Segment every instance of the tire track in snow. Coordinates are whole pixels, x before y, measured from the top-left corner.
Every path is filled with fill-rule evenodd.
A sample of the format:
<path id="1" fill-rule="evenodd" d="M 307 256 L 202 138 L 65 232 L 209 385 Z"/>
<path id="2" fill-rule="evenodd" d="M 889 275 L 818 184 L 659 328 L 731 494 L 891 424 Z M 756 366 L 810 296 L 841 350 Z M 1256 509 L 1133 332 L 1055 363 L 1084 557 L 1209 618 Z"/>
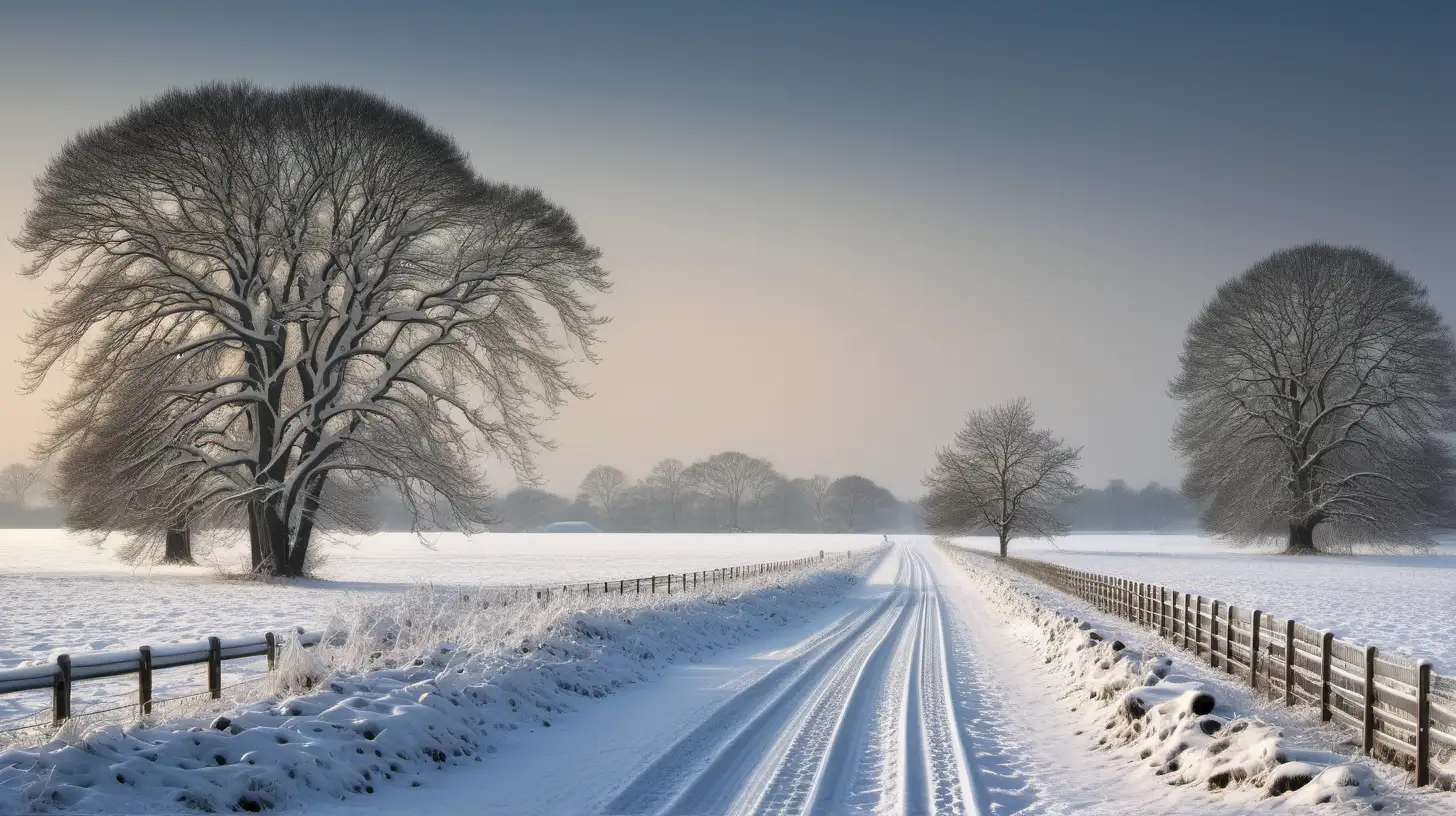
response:
<path id="1" fill-rule="evenodd" d="M 805 696 L 834 665 L 839 658 L 882 620 L 885 612 L 904 603 L 903 578 L 908 565 L 902 553 L 897 569 L 895 590 L 878 603 L 816 637 L 816 645 L 778 667 L 733 696 L 638 775 L 606 807 L 605 814 L 635 814 L 660 813 L 686 792 L 694 780 L 710 781 L 714 766 L 725 772 L 723 765 L 741 766 L 760 756 L 767 738 L 774 736 L 772 725 L 790 718 Z"/>
<path id="2" fill-rule="evenodd" d="M 825 814 L 893 812 L 899 786 L 897 757 L 901 742 L 899 714 L 912 657 L 916 631 L 911 624 L 917 614 L 917 610 L 903 615 L 885 648 L 876 657 L 882 664 L 867 667 L 836 731 L 835 739 L 816 785 L 812 812 Z"/>
<path id="3" fill-rule="evenodd" d="M 735 814 L 867 813 L 962 814 L 981 812 L 983 796 L 977 795 L 962 712 L 973 709 L 958 697 L 969 691 L 958 671 L 944 603 L 929 565 L 920 554 L 901 547 L 894 589 L 886 598 L 803 653 L 734 696 L 638 776 L 609 805 L 606 813 Z"/>
<path id="4" fill-rule="evenodd" d="M 825 766 L 825 760 L 840 733 L 859 730 L 862 724 L 859 720 L 871 714 L 866 706 L 856 704 L 856 693 L 874 681 L 887 653 L 918 604 L 918 600 L 908 596 L 895 615 L 843 660 L 826 682 L 822 692 L 811 706 L 806 707 L 805 716 L 785 733 L 784 750 L 767 758 L 770 774 L 761 794 L 750 788 L 741 801 L 753 804 L 745 811 L 761 814 L 796 814 L 804 811 Z"/>

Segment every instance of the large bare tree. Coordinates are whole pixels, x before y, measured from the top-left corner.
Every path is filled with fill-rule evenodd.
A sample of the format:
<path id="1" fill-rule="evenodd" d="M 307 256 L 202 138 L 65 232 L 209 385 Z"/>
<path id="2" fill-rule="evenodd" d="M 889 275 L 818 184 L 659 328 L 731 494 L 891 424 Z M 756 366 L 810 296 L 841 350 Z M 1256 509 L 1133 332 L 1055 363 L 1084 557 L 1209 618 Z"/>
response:
<path id="1" fill-rule="evenodd" d="M 654 466 L 645 481 L 648 487 L 658 495 L 667 506 L 671 531 L 676 531 L 679 525 L 680 513 L 684 502 L 690 493 L 689 486 L 685 478 L 686 466 L 680 460 L 673 458 L 665 458 Z"/>
<path id="2" fill-rule="evenodd" d="M 1209 530 L 1236 543 L 1285 539 L 1287 553 L 1305 553 L 1363 543 L 1381 546 L 1426 543 L 1433 529 L 1456 516 L 1456 477 L 1451 448 L 1440 436 L 1456 430 L 1456 344 L 1420 283 L 1366 250 L 1313 244 L 1277 252 L 1222 286 L 1190 326 L 1171 394 L 1183 403 L 1173 442 L 1188 463 L 1184 492 L 1207 503 L 1203 521 Z"/>
<path id="3" fill-rule="evenodd" d="M 777 474 L 771 463 L 765 460 L 734 451 L 715 454 L 691 466 L 686 473 L 687 482 L 696 491 L 707 497 L 721 500 L 728 511 L 729 530 L 740 530 L 740 510 L 745 499 L 755 496 L 762 486 L 778 478 Z"/>
<path id="4" fill-rule="evenodd" d="M 454 142 L 408 112 L 358 90 L 319 85 L 276 91 L 231 83 L 169 93 L 69 142 L 43 175 L 18 243 L 31 257 L 26 274 L 51 279 L 55 299 L 30 330 L 27 385 L 34 389 L 56 368 L 66 367 L 73 383 L 53 408 L 60 421 L 43 448 L 52 454 L 77 450 L 84 416 L 106 408 L 115 395 L 111 384 L 133 375 L 161 383 L 160 396 L 131 417 L 148 442 L 132 446 L 120 470 L 168 482 L 202 513 L 233 507 L 249 526 L 255 569 L 284 576 L 302 573 L 319 514 L 334 481 L 392 486 L 413 509 L 470 529 L 491 521 L 491 491 L 477 468 L 483 451 L 499 455 L 529 481 L 533 451 L 546 444 L 538 423 L 570 396 L 584 396 L 567 371 L 568 349 L 589 359 L 600 322 L 586 296 L 607 289 L 608 278 L 569 215 L 535 191 L 481 180 Z"/>
<path id="5" fill-rule="evenodd" d="M 936 464 L 922 482 L 929 491 L 922 502 L 928 529 L 937 534 L 955 535 L 988 528 L 998 537 L 1000 557 L 1006 557 L 1010 540 L 1019 534 L 1051 538 L 1068 530 L 1059 515 L 1060 508 L 1077 497 L 1082 487 L 1075 475 L 1081 449 L 1072 447 L 1035 424 L 1035 415 L 1028 401 L 1018 399 L 1003 405 L 971 412 L 951 445 L 938 451 Z"/>
<path id="6" fill-rule="evenodd" d="M 602 465 L 593 468 L 584 478 L 578 491 L 587 502 L 601 508 L 608 527 L 614 527 L 621 507 L 627 496 L 628 480 L 624 472 L 614 466 Z"/>

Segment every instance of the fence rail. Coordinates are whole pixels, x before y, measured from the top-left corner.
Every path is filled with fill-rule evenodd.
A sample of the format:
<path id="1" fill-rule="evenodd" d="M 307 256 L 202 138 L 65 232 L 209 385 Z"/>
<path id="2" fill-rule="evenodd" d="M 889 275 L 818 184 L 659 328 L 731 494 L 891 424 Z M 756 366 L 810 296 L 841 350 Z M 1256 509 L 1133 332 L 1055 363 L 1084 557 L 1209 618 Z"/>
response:
<path id="1" fill-rule="evenodd" d="M 266 657 L 268 672 L 274 671 L 278 653 L 286 641 L 305 648 L 319 644 L 324 633 L 306 632 L 300 629 L 283 638 L 270 631 L 261 635 L 230 638 L 211 637 L 200 642 L 141 647 L 131 650 L 59 655 L 49 663 L 0 670 L 0 695 L 31 691 L 51 690 L 52 726 L 59 726 L 72 717 L 72 692 L 75 682 L 129 675 L 137 675 L 137 705 L 140 715 L 150 714 L 154 700 L 152 690 L 153 671 L 163 669 L 204 664 L 210 698 L 221 699 L 224 661 Z M 681 593 L 851 558 L 856 551 L 828 553 L 821 550 L 818 556 L 636 578 L 546 586 L 489 587 L 500 605 L 532 600 L 548 601 L 563 595 L 658 594 Z"/>
<path id="2" fill-rule="evenodd" d="M 1438 766 L 1435 757 L 1456 754 L 1456 678 L 1434 675 L 1430 662 L 1383 655 L 1376 647 L 1347 641 L 1289 618 L 1281 618 L 1261 609 L 1239 607 L 1213 598 L 1171 590 L 1163 586 L 1069 568 L 1032 559 L 1007 558 L 999 562 L 1149 630 L 1287 706 L 1304 705 L 1319 708 L 1322 721 L 1336 723 L 1360 734 L 1362 751 L 1376 759 L 1414 771 L 1417 786 L 1432 784 L 1449 789 L 1456 787 L 1456 773 Z M 992 554 L 961 548 L 966 553 L 994 558 Z"/>

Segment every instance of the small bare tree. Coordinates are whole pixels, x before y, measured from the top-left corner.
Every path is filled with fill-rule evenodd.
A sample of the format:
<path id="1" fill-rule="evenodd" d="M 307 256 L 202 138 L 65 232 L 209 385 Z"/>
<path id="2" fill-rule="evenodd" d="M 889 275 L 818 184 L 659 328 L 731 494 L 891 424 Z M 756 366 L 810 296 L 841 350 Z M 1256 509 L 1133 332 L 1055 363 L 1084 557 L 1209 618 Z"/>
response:
<path id="1" fill-rule="evenodd" d="M 751 497 L 756 489 L 767 479 L 771 479 L 776 475 L 773 467 L 768 461 L 737 452 L 732 451 L 716 454 L 691 466 L 686 473 L 688 481 L 695 490 L 710 498 L 722 500 L 728 511 L 730 530 L 740 530 L 740 509 L 745 498 Z"/>
<path id="2" fill-rule="evenodd" d="M 819 532 L 827 532 L 830 510 L 830 490 L 832 482 L 828 476 L 816 474 L 803 482 L 805 495 L 818 528 Z"/>
<path id="3" fill-rule="evenodd" d="M 666 458 L 656 464 L 645 481 L 648 486 L 660 496 L 667 506 L 671 530 L 678 530 L 680 512 L 689 491 L 689 486 L 685 478 L 687 468 L 680 460 L 673 458 Z"/>
<path id="4" fill-rule="evenodd" d="M 628 479 L 620 469 L 612 466 L 601 465 L 593 468 L 582 481 L 579 490 L 580 495 L 588 502 L 600 508 L 609 527 L 614 525 L 626 494 Z"/>
<path id="5" fill-rule="evenodd" d="M 1456 342 L 1421 285 L 1383 259 L 1361 249 L 1312 244 L 1278 252 L 1222 286 L 1190 326 L 1171 394 L 1184 403 L 1172 441 L 1187 462 L 1184 493 L 1207 504 L 1203 523 L 1211 531 L 1237 544 L 1283 538 L 1290 554 L 1364 544 L 1379 546 L 1428 543 L 1432 531 L 1456 515 L 1456 469 L 1451 448 L 1440 436 L 1456 431 Z"/>
<path id="6" fill-rule="evenodd" d="M 937 452 L 937 463 L 922 483 L 929 489 L 923 503 L 928 530 L 941 535 L 964 534 L 987 527 L 998 537 L 1000 557 L 1006 557 L 1009 541 L 1019 534 L 1047 538 L 1065 534 L 1067 527 L 1057 513 L 1062 506 L 1076 498 L 1082 488 L 1075 475 L 1082 449 L 1070 447 L 1047 430 L 1035 428 L 1035 415 L 1026 399 L 1018 399 L 1004 405 L 972 412 L 950 446 Z"/>
<path id="7" fill-rule="evenodd" d="M 40 476 L 40 468 L 22 463 L 13 463 L 0 470 L 0 494 L 7 500 L 21 507 L 25 507 L 27 503 L 27 495 Z"/>

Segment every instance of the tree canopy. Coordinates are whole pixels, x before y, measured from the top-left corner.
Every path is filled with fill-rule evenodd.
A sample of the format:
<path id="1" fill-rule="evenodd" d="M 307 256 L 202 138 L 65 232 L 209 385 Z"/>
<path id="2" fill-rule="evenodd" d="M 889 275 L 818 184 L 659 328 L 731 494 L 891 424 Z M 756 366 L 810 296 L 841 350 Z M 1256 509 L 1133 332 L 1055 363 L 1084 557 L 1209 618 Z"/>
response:
<path id="1" fill-rule="evenodd" d="M 1240 544 L 1284 537 L 1288 552 L 1302 553 L 1363 543 L 1378 546 L 1425 543 L 1434 529 L 1456 517 L 1456 463 L 1442 435 L 1456 431 L 1456 343 L 1421 285 L 1385 260 L 1363 249 L 1311 244 L 1277 252 L 1222 286 L 1189 327 L 1171 394 L 1183 402 L 1173 441 L 1188 465 L 1183 491 L 1208 505 L 1203 519 L 1208 530 Z"/>
<path id="2" fill-rule="evenodd" d="M 535 190 L 482 180 L 455 143 L 413 114 L 366 92 L 327 85 L 270 90 L 239 83 L 170 92 L 70 141 L 42 175 L 18 245 L 31 256 L 25 273 L 50 280 L 55 298 L 28 333 L 27 384 L 31 389 L 60 367 L 72 380 L 53 408 L 58 423 L 41 448 L 63 460 L 102 453 L 118 490 L 81 493 L 83 524 L 163 527 L 182 513 L 198 519 L 231 515 L 249 526 L 255 569 L 287 576 L 301 573 L 318 516 L 333 488 L 348 493 L 388 485 L 418 511 L 439 509 L 462 528 L 490 522 L 491 491 L 477 468 L 484 453 L 498 455 L 529 480 L 533 452 L 546 444 L 538 423 L 569 397 L 584 395 L 566 369 L 570 352 L 590 358 L 600 322 L 587 296 L 608 289 L 608 277 L 571 217 Z M 120 512 L 83 505 L 165 495 Z"/>

